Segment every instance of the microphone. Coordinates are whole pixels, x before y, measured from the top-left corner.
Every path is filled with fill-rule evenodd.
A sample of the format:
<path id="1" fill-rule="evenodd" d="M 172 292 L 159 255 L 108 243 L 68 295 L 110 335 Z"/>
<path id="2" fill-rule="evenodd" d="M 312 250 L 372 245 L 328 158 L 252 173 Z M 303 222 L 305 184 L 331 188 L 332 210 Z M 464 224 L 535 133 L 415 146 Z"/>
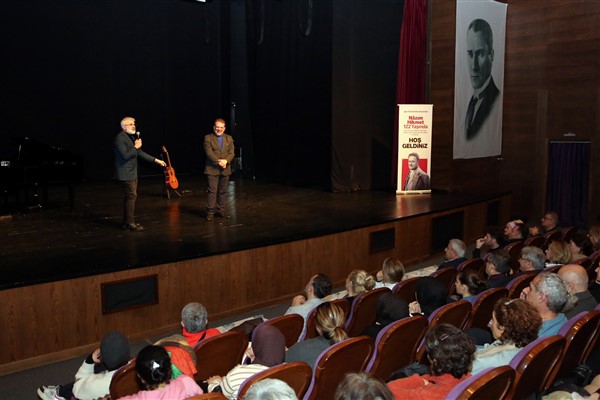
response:
<path id="1" fill-rule="evenodd" d="M 140 140 L 140 132 L 139 131 L 135 131 L 137 132 L 135 133 L 138 140 L 139 138 Z"/>

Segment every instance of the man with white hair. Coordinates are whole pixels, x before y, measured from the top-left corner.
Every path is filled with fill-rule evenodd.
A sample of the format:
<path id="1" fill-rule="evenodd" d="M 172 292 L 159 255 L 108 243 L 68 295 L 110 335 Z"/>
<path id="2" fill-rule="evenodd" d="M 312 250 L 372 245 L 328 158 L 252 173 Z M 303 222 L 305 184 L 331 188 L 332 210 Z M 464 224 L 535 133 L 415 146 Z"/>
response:
<path id="1" fill-rule="evenodd" d="M 277 379 L 265 379 L 258 382 L 254 383 L 246 393 L 243 400 L 297 400 L 297 397 L 294 391 L 287 383 Z"/>
<path id="2" fill-rule="evenodd" d="M 181 316 L 182 334 L 188 342 L 189 346 L 193 348 L 199 342 L 207 338 L 217 335 L 221 333 L 217 328 L 211 328 L 207 329 L 207 310 L 201 303 L 193 302 L 188 304 L 182 309 Z"/>
<path id="3" fill-rule="evenodd" d="M 567 321 L 566 315 L 562 312 L 565 307 L 572 299 L 572 295 L 569 291 L 567 286 L 561 277 L 555 273 L 543 272 L 535 277 L 527 288 L 523 289 L 520 297 L 534 306 L 539 312 L 542 319 L 542 325 L 539 332 L 539 337 L 551 336 L 558 334 L 559 330 Z"/>
<path id="4" fill-rule="evenodd" d="M 537 273 L 544 269 L 546 260 L 546 256 L 543 251 L 539 248 L 534 246 L 525 246 L 521 251 L 520 256 L 518 260 L 519 266 L 519 272 L 515 273 L 512 277 L 513 279 L 519 276 L 532 273 Z"/>
<path id="5" fill-rule="evenodd" d="M 566 317 L 569 319 L 584 311 L 591 311 L 597 306 L 597 302 L 588 289 L 588 276 L 586 270 L 581 265 L 569 264 L 560 268 L 558 274 L 567 285 L 569 289 L 573 294 L 577 301 L 573 304 L 570 303 L 564 310 Z"/>
<path id="6" fill-rule="evenodd" d="M 468 260 L 464 257 L 466 252 L 466 244 L 462 240 L 454 238 L 450 240 L 445 250 L 445 257 L 446 261 L 439 266 L 438 269 L 439 270 L 446 268 L 456 268 L 463 262 Z"/>

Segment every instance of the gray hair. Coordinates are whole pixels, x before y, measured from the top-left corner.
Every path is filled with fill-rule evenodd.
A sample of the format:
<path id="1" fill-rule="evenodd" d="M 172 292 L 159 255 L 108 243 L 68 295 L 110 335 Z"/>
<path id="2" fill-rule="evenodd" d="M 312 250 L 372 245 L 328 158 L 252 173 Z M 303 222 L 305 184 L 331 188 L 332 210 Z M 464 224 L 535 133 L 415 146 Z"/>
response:
<path id="1" fill-rule="evenodd" d="M 466 245 L 462 240 L 458 239 L 451 239 L 449 242 L 449 247 L 456 253 L 458 257 L 464 257 L 466 252 Z"/>
<path id="2" fill-rule="evenodd" d="M 530 261 L 533 265 L 534 269 L 539 270 L 543 269 L 546 261 L 546 257 L 543 251 L 539 247 L 531 246 L 527 246 L 522 248 L 521 254 L 521 258 Z"/>
<path id="3" fill-rule="evenodd" d="M 572 301 L 571 297 L 573 296 L 568 289 L 568 288 L 563 279 L 555 273 L 543 272 L 538 275 L 540 279 L 535 286 L 537 291 L 544 294 L 547 299 L 547 306 L 552 312 L 557 313 L 562 312 L 566 304 Z"/>
<path id="4" fill-rule="evenodd" d="M 181 319 L 186 330 L 190 333 L 197 333 L 202 331 L 206 329 L 207 319 L 207 309 L 200 303 L 194 302 L 192 303 L 188 303 L 182 310 L 181 315 Z"/>
<path id="5" fill-rule="evenodd" d="M 253 384 L 244 396 L 244 400 L 298 400 L 294 391 L 287 383 L 277 379 L 264 379 Z"/>

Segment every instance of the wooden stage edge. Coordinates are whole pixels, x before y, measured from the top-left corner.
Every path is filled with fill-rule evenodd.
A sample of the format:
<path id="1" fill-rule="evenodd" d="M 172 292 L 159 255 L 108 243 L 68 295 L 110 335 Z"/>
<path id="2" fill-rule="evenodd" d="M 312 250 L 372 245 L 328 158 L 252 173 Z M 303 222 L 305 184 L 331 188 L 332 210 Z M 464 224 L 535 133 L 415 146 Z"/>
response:
<path id="1" fill-rule="evenodd" d="M 465 242 L 473 242 L 491 224 L 500 224 L 509 219 L 511 194 L 501 194 L 442 211 L 409 216 L 387 222 L 338 233 L 199 258 L 92 276 L 15 288 L 0 291 L 0 347 L 0 376 L 86 354 L 94 349 L 103 335 L 112 330 L 121 331 L 134 341 L 178 331 L 181 307 L 192 300 L 205 304 L 211 321 L 285 302 L 301 291 L 310 277 L 319 271 L 329 275 L 337 286 L 341 286 L 351 269 L 362 268 L 374 273 L 379 269 L 384 259 L 391 256 L 397 257 L 407 265 L 423 260 L 440 250 L 439 243 L 461 232 Z M 103 315 L 101 285 L 131 279 L 153 276 L 157 277 L 157 303 Z"/>

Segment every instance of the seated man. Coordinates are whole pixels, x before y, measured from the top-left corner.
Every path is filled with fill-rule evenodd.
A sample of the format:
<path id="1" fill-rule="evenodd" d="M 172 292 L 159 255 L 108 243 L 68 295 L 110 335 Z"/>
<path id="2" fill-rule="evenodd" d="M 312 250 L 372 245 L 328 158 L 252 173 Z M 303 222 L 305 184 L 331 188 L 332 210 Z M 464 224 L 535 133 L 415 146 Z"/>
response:
<path id="1" fill-rule="evenodd" d="M 519 241 L 523 241 L 527 235 L 527 231 L 525 226 L 522 220 L 515 220 L 508 222 L 505 226 L 504 231 L 504 235 L 506 240 L 505 245 L 511 244 L 511 243 Z"/>
<path id="2" fill-rule="evenodd" d="M 581 265 L 569 264 L 560 268 L 558 274 L 564 281 L 571 292 L 577 300 L 576 304 L 569 303 L 568 305 L 563 311 L 568 319 L 569 319 L 584 311 L 591 311 L 597 306 L 597 302 L 588 289 L 588 275 L 586 271 Z"/>
<path id="3" fill-rule="evenodd" d="M 521 298 L 527 301 L 535 307 L 542 318 L 542 325 L 539 332 L 539 337 L 551 336 L 557 334 L 562 326 L 567 322 L 567 317 L 561 312 L 571 300 L 572 295 L 568 290 L 567 286 L 560 276 L 554 273 L 542 272 L 535 277 L 527 288 L 523 289 L 521 294 Z"/>
<path id="4" fill-rule="evenodd" d="M 438 269 L 439 270 L 446 268 L 456 268 L 463 262 L 468 260 L 464 257 L 466 252 L 466 244 L 462 240 L 458 239 L 451 239 L 445 249 L 445 257 L 446 261 L 439 266 Z"/>
<path id="5" fill-rule="evenodd" d="M 512 276 L 514 277 L 528 273 L 536 273 L 543 269 L 546 261 L 546 257 L 544 253 L 540 248 L 532 246 L 527 246 L 522 249 L 520 257 L 518 261 L 519 263 L 519 272 Z"/>
<path id="6" fill-rule="evenodd" d="M 539 226 L 534 226 L 530 228 L 529 232 L 531 236 L 542 235 L 552 232 L 561 230 L 558 226 L 559 221 L 558 214 L 553 211 L 547 211 L 541 219 L 541 230 Z"/>
<path id="7" fill-rule="evenodd" d="M 198 342 L 221 333 L 218 329 L 214 328 L 207 329 L 207 310 L 201 303 L 193 302 L 188 304 L 182 309 L 181 316 L 182 334 L 186 339 L 190 347 L 194 348 Z"/>
<path id="8" fill-rule="evenodd" d="M 486 251 L 486 255 L 495 251 L 502 249 L 502 236 L 500 231 L 496 228 L 490 228 L 483 237 L 476 240 L 475 247 L 472 252 L 472 258 L 481 258 L 481 254 L 482 248 Z"/>
<path id="9" fill-rule="evenodd" d="M 509 275 L 510 271 L 510 256 L 508 252 L 502 249 L 490 254 L 486 261 L 486 272 L 488 276 L 487 287 L 490 288 L 504 287 L 513 277 Z"/>
<path id="10" fill-rule="evenodd" d="M 64 385 L 56 386 L 43 386 L 37 389 L 37 394 L 41 399 L 50 400 L 61 400 L 70 399 L 74 397 L 80 400 L 93 400 L 104 397 L 109 394 L 109 389 L 112 378 L 117 369 L 126 364 L 131 358 L 130 353 L 130 349 L 127 337 L 118 332 L 110 332 L 103 337 L 99 349 L 97 349 L 87 357 L 75 375 L 75 382 Z"/>
<path id="11" fill-rule="evenodd" d="M 331 293 L 332 283 L 329 277 L 324 274 L 320 273 L 319 274 L 312 276 L 305 288 L 303 294 L 298 295 L 293 298 L 291 306 L 286 312 L 285 315 L 292 314 L 298 314 L 302 316 L 306 323 L 306 318 L 312 309 L 316 308 L 321 303 L 325 302 L 324 298 Z M 303 330 L 304 333 L 305 326 Z"/>

